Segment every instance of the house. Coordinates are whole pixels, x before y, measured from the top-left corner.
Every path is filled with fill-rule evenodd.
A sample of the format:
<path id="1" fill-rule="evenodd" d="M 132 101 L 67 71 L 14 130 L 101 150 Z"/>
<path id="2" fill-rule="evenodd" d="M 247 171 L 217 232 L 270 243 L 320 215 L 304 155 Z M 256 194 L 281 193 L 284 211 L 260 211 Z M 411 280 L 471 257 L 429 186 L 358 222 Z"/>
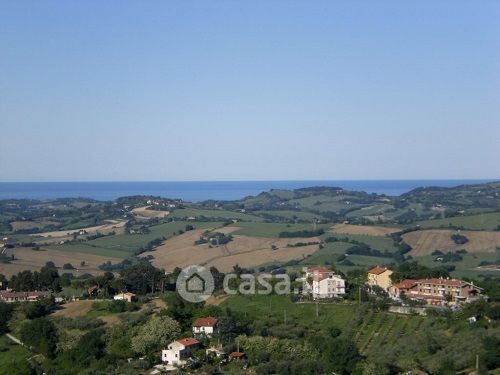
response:
<path id="1" fill-rule="evenodd" d="M 411 299 L 418 300 L 425 300 L 428 304 L 441 305 L 446 301 L 452 304 L 467 302 L 471 302 L 481 298 L 482 288 L 477 287 L 472 283 L 457 279 L 443 278 L 430 278 L 417 280 L 407 279 L 390 287 L 389 292 L 390 297 L 394 299 L 401 299 L 402 294 Z"/>
<path id="2" fill-rule="evenodd" d="M 367 280 L 367 284 L 370 286 L 377 286 L 387 291 L 392 284 L 390 277 L 392 275 L 393 271 L 385 267 L 376 266 L 368 271 Z"/>
<path id="3" fill-rule="evenodd" d="M 195 320 L 192 325 L 192 331 L 194 335 L 204 334 L 208 336 L 210 336 L 215 332 L 217 332 L 218 328 L 218 319 L 213 317 L 204 317 L 196 319 Z"/>
<path id="4" fill-rule="evenodd" d="M 206 350 L 205 352 L 207 356 L 214 356 L 218 358 L 222 357 L 226 354 L 225 353 L 222 349 L 222 348 L 211 347 L 207 349 Z"/>
<path id="5" fill-rule="evenodd" d="M 115 300 L 122 300 L 126 301 L 130 303 L 135 301 L 136 300 L 136 296 L 134 293 L 128 292 L 122 292 L 118 294 L 117 294 L 112 298 Z"/>
<path id="6" fill-rule="evenodd" d="M 33 302 L 37 300 L 42 297 L 49 297 L 52 293 L 45 291 L 34 291 L 22 292 L 4 291 L 0 291 L 0 300 L 8 303 L 21 302 Z"/>
<path id="7" fill-rule="evenodd" d="M 173 342 L 169 344 L 167 349 L 162 350 L 162 362 L 173 365 L 181 365 L 185 364 L 187 358 L 191 356 L 192 351 L 198 348 L 200 343 L 199 341 L 193 338 L 185 338 Z"/>
<path id="8" fill-rule="evenodd" d="M 231 352 L 229 355 L 229 359 L 232 360 L 240 360 L 242 359 L 247 355 L 243 352 L 235 351 L 237 352 Z"/>
<path id="9" fill-rule="evenodd" d="M 305 271 L 304 288 L 304 292 L 311 293 L 314 299 L 342 297 L 345 293 L 345 280 L 333 271 L 323 267 L 309 268 Z"/>

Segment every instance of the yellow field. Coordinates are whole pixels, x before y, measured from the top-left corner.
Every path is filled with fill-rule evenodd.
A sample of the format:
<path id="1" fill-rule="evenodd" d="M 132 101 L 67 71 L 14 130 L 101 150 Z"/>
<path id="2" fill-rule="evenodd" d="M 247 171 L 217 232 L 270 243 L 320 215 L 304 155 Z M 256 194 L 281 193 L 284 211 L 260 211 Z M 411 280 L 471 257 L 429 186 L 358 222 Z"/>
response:
<path id="1" fill-rule="evenodd" d="M 53 261 L 58 268 L 59 273 L 72 273 L 76 276 L 87 273 L 96 274 L 103 272 L 97 267 L 108 260 L 114 263 L 120 262 L 121 259 L 107 257 L 84 253 L 64 251 L 52 249 L 39 251 L 35 251 L 30 248 L 16 248 L 7 250 L 7 254 L 14 254 L 16 260 L 9 264 L 0 263 L 0 273 L 9 276 L 25 270 L 39 271 L 41 267 L 45 266 L 47 261 Z M 73 270 L 63 270 L 61 267 L 66 263 L 70 263 L 77 269 Z M 80 267 L 81 261 L 85 261 L 86 266 Z"/>
<path id="2" fill-rule="evenodd" d="M 497 247 L 500 247 L 500 232 L 486 231 L 460 231 L 460 233 L 468 238 L 469 242 L 463 245 L 455 244 L 451 238 L 451 235 L 459 232 L 453 230 L 421 230 L 402 235 L 404 241 L 410 245 L 412 249 L 408 254 L 412 256 L 422 256 L 431 254 L 434 250 L 438 249 L 445 252 L 455 250 L 464 249 L 470 252 L 494 252 Z"/>
<path id="3" fill-rule="evenodd" d="M 108 220 L 106 224 L 91 227 L 81 228 L 69 230 L 64 230 L 48 232 L 32 234 L 32 236 L 42 236 L 40 237 L 63 239 L 71 237 L 72 233 L 84 230 L 90 235 L 96 234 L 98 232 L 104 234 L 114 231 L 118 234 L 123 232 L 123 229 L 126 223 L 125 221 L 112 220 Z"/>
<path id="4" fill-rule="evenodd" d="M 385 236 L 400 231 L 400 229 L 396 228 L 377 226 L 358 225 L 346 224 L 336 224 L 331 228 L 330 232 L 338 234 L 349 234 L 362 235 L 381 236 Z"/>
<path id="5" fill-rule="evenodd" d="M 158 247 L 153 251 L 144 253 L 140 256 L 146 256 L 150 255 L 154 258 L 152 262 L 155 266 L 171 271 L 177 266 L 182 268 L 193 264 L 217 267 L 220 271 L 230 271 L 237 263 L 242 267 L 250 267 L 274 261 L 286 261 L 294 259 L 301 259 L 317 250 L 317 245 L 298 247 L 285 247 L 289 244 L 294 244 L 298 242 L 311 242 L 320 241 L 316 238 L 288 238 L 284 239 L 260 237 L 253 237 L 242 235 L 233 235 L 233 240 L 226 245 L 210 248 L 208 244 L 196 245 L 194 243 L 204 231 L 200 230 L 193 230 L 167 240 L 164 244 Z M 240 228 L 232 227 L 217 229 L 217 231 L 227 233 L 236 231 Z M 277 246 L 277 250 L 272 250 L 272 245 Z"/>
<path id="6" fill-rule="evenodd" d="M 135 215 L 139 217 L 150 218 L 161 218 L 165 217 L 169 215 L 169 211 L 161 211 L 148 209 L 151 207 L 149 206 L 144 206 L 142 207 L 138 207 L 133 209 L 132 211 Z"/>

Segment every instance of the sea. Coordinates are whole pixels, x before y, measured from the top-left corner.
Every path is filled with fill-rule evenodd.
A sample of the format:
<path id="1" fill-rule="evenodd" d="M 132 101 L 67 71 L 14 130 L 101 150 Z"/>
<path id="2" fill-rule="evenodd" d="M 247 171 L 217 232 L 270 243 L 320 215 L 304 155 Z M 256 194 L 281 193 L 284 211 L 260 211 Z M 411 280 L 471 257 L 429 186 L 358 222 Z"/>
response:
<path id="1" fill-rule="evenodd" d="M 349 190 L 397 196 L 418 187 L 427 187 L 431 186 L 450 187 L 466 184 L 474 184 L 495 181 L 486 179 L 476 180 L 466 179 L 462 180 L 329 180 L 265 181 L 148 181 L 84 182 L 0 182 L 0 199 L 35 199 L 40 200 L 83 197 L 103 201 L 113 200 L 119 197 L 135 195 L 149 195 L 194 202 L 209 200 L 234 200 L 239 199 L 273 189 L 293 189 L 318 186 L 340 187 Z"/>

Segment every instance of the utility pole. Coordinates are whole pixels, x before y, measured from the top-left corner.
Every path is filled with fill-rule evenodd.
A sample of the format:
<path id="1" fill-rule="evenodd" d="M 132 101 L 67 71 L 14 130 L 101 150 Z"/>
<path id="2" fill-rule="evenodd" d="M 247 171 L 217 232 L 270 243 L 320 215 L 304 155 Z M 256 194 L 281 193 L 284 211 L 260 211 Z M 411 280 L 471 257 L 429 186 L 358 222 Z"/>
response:
<path id="1" fill-rule="evenodd" d="M 319 317 L 319 303 L 317 300 L 316 305 L 316 317 Z"/>
<path id="2" fill-rule="evenodd" d="M 359 286 L 358 299 L 358 304 L 361 305 L 361 286 Z"/>
<path id="3" fill-rule="evenodd" d="M 476 355 L 476 374 L 480 373 L 479 372 L 479 355 Z"/>

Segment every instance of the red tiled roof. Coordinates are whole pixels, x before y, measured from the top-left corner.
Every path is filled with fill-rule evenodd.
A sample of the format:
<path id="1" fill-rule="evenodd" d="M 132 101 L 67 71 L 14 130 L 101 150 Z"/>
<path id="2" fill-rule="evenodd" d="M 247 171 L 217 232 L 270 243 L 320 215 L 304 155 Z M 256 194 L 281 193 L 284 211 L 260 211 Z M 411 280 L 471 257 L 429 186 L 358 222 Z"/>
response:
<path id="1" fill-rule="evenodd" d="M 211 317 L 201 317 L 203 318 L 199 318 L 194 321 L 192 326 L 195 327 L 213 327 L 217 324 L 218 320 L 217 318 Z"/>
<path id="2" fill-rule="evenodd" d="M 403 280 L 399 283 L 393 286 L 399 289 L 410 289 L 416 285 L 417 285 L 417 280 L 410 279 L 407 279 Z"/>
<path id="3" fill-rule="evenodd" d="M 193 338 L 182 338 L 184 339 L 177 340 L 177 342 L 185 346 L 185 347 L 190 346 L 196 345 L 200 343 L 199 341 Z"/>
<path id="4" fill-rule="evenodd" d="M 243 352 L 231 352 L 229 355 L 230 358 L 241 358 L 245 356 L 245 353 Z"/>
<path id="5" fill-rule="evenodd" d="M 453 279 L 436 278 L 433 278 L 429 279 L 423 279 L 417 280 L 418 283 L 425 284 L 441 285 L 454 286 L 462 286 L 465 282 L 461 280 Z"/>
<path id="6" fill-rule="evenodd" d="M 385 271 L 389 270 L 388 268 L 376 266 L 368 271 L 368 273 L 372 274 L 379 275 L 385 272 Z"/>

